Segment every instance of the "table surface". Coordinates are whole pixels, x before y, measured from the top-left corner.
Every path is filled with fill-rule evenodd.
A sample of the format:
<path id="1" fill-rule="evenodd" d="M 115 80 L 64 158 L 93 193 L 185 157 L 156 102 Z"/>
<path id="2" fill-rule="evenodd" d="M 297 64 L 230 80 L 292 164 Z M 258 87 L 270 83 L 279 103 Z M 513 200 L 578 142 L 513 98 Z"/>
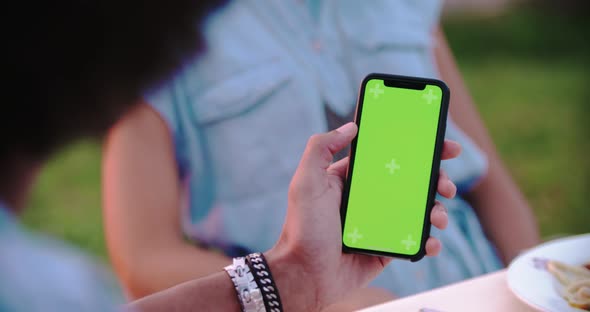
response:
<path id="1" fill-rule="evenodd" d="M 362 311 L 367 312 L 400 311 L 416 312 L 426 308 L 432 311 L 451 312 L 470 311 L 468 312 L 503 311 L 507 312 L 516 311 L 521 312 L 533 311 L 537 311 L 521 301 L 509 290 L 506 279 L 506 269 L 498 272 L 493 273 L 465 281 L 400 299 L 362 310 Z"/>

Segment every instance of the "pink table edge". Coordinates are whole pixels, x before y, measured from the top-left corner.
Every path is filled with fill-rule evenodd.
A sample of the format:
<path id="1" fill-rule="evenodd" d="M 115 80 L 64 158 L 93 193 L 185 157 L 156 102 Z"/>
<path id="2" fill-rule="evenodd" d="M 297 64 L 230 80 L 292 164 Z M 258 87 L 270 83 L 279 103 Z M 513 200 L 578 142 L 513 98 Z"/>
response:
<path id="1" fill-rule="evenodd" d="M 506 270 L 501 270 L 496 272 L 439 288 L 364 309 L 361 311 L 368 312 L 395 311 L 413 311 L 417 312 L 424 308 L 442 312 L 479 311 L 504 311 L 508 312 L 513 311 L 538 311 L 519 300 L 509 289 L 506 279 Z"/>

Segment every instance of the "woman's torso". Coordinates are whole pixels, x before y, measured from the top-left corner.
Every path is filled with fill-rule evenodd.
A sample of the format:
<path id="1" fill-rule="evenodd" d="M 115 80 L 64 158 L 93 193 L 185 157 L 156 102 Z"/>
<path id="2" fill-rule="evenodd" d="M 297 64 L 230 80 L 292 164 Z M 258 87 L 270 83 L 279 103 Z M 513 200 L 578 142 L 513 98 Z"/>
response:
<path id="1" fill-rule="evenodd" d="M 288 185 L 310 134 L 328 131 L 328 120 L 346 120 L 354 109 L 358 84 L 367 73 L 376 72 L 429 77 L 437 76 L 432 53 L 432 30 L 436 26 L 440 3 L 436 1 L 332 1 L 307 1 L 235 1 L 211 18 L 206 28 L 208 51 L 195 63 L 190 65 L 165 89 L 150 97 L 150 101 L 168 121 L 175 135 L 177 156 L 182 176 L 186 179 L 190 197 L 184 220 L 186 233 L 206 244 L 222 248 L 229 254 L 270 248 L 279 236 L 286 210 Z M 485 172 L 485 159 L 469 139 L 450 122 L 446 136 L 461 141 L 465 151 L 460 159 L 442 163 L 452 178 L 459 183 L 470 184 Z M 468 252 L 468 246 L 459 248 L 458 254 Z M 450 207 L 464 207 L 463 201 Z M 466 235 L 459 231 L 455 235 Z"/>

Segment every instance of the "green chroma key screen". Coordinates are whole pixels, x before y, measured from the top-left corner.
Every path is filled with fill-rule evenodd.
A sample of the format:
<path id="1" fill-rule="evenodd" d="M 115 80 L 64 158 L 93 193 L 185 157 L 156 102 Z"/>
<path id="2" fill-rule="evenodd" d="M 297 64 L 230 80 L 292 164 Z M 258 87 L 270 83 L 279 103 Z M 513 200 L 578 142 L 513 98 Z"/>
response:
<path id="1" fill-rule="evenodd" d="M 382 79 L 371 79 L 366 83 L 354 162 L 351 178 L 343 236 L 343 242 L 348 247 L 392 253 L 414 255 L 419 252 L 427 201 L 443 92 L 439 86 L 427 84 L 424 90 L 407 89 L 394 87 L 386 87 Z"/>

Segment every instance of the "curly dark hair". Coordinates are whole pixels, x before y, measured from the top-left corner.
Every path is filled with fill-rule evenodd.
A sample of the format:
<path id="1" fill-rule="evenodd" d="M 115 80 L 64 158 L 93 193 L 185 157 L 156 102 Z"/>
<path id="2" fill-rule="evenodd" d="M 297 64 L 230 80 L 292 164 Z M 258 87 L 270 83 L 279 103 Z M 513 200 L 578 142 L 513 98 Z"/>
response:
<path id="1" fill-rule="evenodd" d="M 206 16 L 225 1 L 182 0 L 178 1 L 130 0 L 63 0 L 59 1 L 9 1 L 9 5 L 3 5 L 3 10 L 11 19 L 10 28 L 4 28 L 3 49 L 4 76 L 9 82 L 3 84 L 4 92 L 0 122 L 2 126 L 0 137 L 0 159 L 21 156 L 33 159 L 42 159 L 63 143 L 82 136 L 102 134 L 121 114 L 135 103 L 144 91 L 156 85 L 204 47 L 200 30 Z"/>

